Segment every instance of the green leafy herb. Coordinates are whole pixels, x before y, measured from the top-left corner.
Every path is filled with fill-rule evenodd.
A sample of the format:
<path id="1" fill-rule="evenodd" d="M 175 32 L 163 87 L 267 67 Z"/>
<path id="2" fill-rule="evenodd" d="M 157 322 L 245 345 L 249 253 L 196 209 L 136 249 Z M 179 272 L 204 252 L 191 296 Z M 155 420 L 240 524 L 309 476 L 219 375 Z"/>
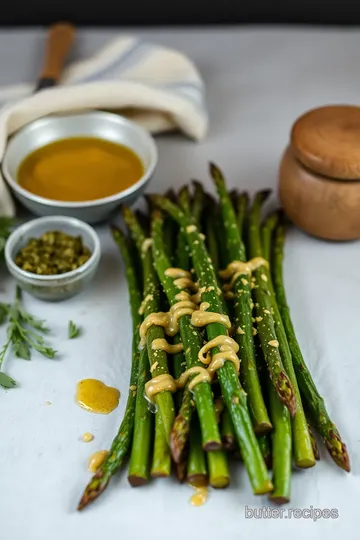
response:
<path id="1" fill-rule="evenodd" d="M 2 387 L 7 389 L 12 388 L 16 386 L 16 381 L 6 374 L 2 372 L 0 372 L 0 384 Z"/>
<path id="2" fill-rule="evenodd" d="M 76 324 L 72 321 L 70 319 L 68 329 L 68 335 L 69 339 L 73 339 L 77 338 L 80 334 L 81 332 L 81 328 L 76 326 Z"/>
<path id="3" fill-rule="evenodd" d="M 57 352 L 45 344 L 44 337 L 39 332 L 46 335 L 50 330 L 45 326 L 45 322 L 36 318 L 32 315 L 25 311 L 21 305 L 21 289 L 17 286 L 15 299 L 13 304 L 0 304 L 0 323 L 4 322 L 8 318 L 7 340 L 0 352 L 0 385 L 4 388 L 12 388 L 17 385 L 14 380 L 2 371 L 2 366 L 7 352 L 10 346 L 15 356 L 29 361 L 31 357 L 31 349 L 34 349 L 44 356 L 53 359 Z"/>

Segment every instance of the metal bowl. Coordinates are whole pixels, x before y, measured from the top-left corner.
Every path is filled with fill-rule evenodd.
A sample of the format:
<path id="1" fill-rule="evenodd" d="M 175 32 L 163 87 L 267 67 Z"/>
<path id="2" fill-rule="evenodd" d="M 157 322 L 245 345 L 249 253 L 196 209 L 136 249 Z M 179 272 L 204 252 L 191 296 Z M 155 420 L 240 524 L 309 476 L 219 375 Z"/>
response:
<path id="1" fill-rule="evenodd" d="M 137 124 L 121 116 L 105 112 L 96 111 L 84 113 L 61 115 L 51 115 L 35 121 L 20 130 L 11 138 L 6 149 L 2 165 L 3 174 L 15 197 L 26 207 L 36 215 L 47 216 L 56 214 L 75 217 L 91 224 L 105 220 L 122 204 L 131 205 L 144 191 L 146 186 L 153 174 L 157 161 L 158 154 L 156 145 L 152 136 Z M 81 202 L 67 202 L 49 199 L 36 195 L 21 187 L 17 181 L 18 168 L 24 159 L 35 150 L 48 144 L 65 138 L 86 136 L 100 138 L 129 147 L 138 155 L 144 165 L 144 174 L 134 185 L 114 195 L 100 199 Z"/>
<path id="2" fill-rule="evenodd" d="M 19 285 L 30 294 L 43 300 L 56 301 L 67 299 L 81 292 L 92 280 L 97 270 L 101 255 L 100 241 L 94 229 L 86 223 L 77 219 L 64 216 L 53 216 L 51 217 L 44 217 L 32 220 L 16 228 L 11 234 L 6 243 L 5 250 L 5 261 L 9 271 Z M 15 260 L 17 254 L 28 242 L 32 238 L 37 238 L 50 230 L 59 230 L 73 236 L 81 236 L 85 245 L 91 252 L 91 256 L 83 265 L 72 271 L 57 275 L 40 275 L 25 271 L 16 265 Z"/>

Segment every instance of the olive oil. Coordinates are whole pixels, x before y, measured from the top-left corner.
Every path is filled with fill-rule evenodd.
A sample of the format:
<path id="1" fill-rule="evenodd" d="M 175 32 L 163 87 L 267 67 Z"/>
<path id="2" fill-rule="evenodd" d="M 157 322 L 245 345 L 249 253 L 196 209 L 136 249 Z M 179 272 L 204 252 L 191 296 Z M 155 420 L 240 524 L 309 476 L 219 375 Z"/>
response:
<path id="1" fill-rule="evenodd" d="M 143 176 L 144 167 L 139 157 L 128 147 L 99 138 L 87 137 L 75 137 L 57 141 L 40 148 L 28 155 L 19 166 L 17 177 L 19 185 L 34 194 L 51 200 L 71 202 L 82 202 L 100 199 L 116 194 L 128 188 L 134 184 Z"/>

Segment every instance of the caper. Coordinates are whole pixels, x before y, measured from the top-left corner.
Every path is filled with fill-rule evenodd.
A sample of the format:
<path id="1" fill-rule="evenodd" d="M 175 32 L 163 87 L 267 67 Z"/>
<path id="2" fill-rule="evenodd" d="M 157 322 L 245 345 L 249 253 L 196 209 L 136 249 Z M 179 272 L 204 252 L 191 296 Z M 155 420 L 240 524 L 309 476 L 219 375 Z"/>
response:
<path id="1" fill-rule="evenodd" d="M 60 231 L 48 231 L 39 238 L 31 238 L 27 244 L 18 253 L 15 258 L 15 263 L 21 268 L 26 271 L 40 275 L 53 275 L 66 273 L 81 266 L 90 258 L 91 254 L 90 250 L 84 245 L 81 236 L 74 237 Z"/>

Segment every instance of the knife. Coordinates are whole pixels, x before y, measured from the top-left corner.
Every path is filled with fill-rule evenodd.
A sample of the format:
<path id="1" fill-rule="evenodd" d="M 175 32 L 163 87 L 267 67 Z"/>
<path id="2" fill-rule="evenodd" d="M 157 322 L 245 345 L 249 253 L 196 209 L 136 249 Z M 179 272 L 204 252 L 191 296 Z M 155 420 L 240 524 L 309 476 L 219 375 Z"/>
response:
<path id="1" fill-rule="evenodd" d="M 45 48 L 45 52 L 42 70 L 41 70 L 36 87 L 35 92 L 54 86 L 58 83 L 62 72 L 65 61 L 74 41 L 75 33 L 75 29 L 73 25 L 67 22 L 59 22 L 49 27 Z"/>

